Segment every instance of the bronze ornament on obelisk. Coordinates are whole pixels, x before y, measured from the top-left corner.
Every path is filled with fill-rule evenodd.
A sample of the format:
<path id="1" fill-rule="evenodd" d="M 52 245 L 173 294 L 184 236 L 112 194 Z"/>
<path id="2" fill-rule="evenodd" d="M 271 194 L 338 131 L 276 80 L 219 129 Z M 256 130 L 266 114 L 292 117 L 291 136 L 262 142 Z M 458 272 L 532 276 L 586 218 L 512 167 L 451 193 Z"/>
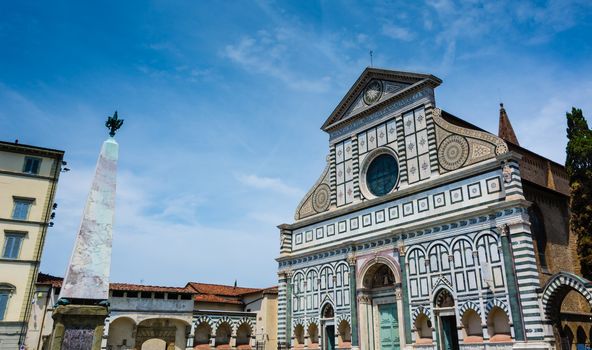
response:
<path id="1" fill-rule="evenodd" d="M 100 350 L 105 319 L 108 315 L 109 279 L 111 259 L 113 221 L 114 217 L 118 152 L 119 146 L 114 138 L 115 132 L 124 124 L 115 111 L 113 116 L 109 117 L 105 125 L 110 129 L 109 138 L 103 142 L 90 191 L 85 206 L 75 244 L 58 299 L 53 313 L 54 325 L 51 337 L 50 350 Z"/>

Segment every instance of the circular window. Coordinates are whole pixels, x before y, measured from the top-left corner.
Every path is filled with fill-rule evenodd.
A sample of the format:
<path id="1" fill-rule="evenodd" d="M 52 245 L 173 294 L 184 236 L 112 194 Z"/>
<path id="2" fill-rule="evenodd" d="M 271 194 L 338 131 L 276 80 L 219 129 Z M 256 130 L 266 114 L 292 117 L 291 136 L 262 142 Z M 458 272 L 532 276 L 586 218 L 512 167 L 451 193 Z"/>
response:
<path id="1" fill-rule="evenodd" d="M 374 158 L 371 162 L 366 173 L 366 180 L 369 191 L 376 196 L 382 196 L 390 192 L 395 186 L 397 182 L 399 170 L 397 161 L 391 154 L 381 154 Z"/>

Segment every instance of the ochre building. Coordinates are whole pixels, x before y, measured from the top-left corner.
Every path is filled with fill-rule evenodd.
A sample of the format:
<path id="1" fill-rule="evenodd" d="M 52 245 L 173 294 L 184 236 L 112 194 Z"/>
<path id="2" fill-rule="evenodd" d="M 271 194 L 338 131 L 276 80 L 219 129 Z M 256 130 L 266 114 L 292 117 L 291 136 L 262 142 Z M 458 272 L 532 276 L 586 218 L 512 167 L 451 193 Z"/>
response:
<path id="1" fill-rule="evenodd" d="M 568 220 L 569 185 L 564 167 L 520 146 L 504 108 L 500 106 L 500 135 L 493 135 L 438 108 L 434 91 L 443 81 L 432 75 L 366 68 L 321 128 L 329 135 L 327 163 L 318 180 L 297 206 L 294 223 L 280 225 L 278 336 L 281 347 L 295 349 L 349 349 L 376 350 L 409 349 L 572 349 L 584 347 L 591 336 L 592 284 L 579 275 L 579 263 L 575 250 L 576 238 L 569 233 Z"/>
<path id="2" fill-rule="evenodd" d="M 46 234 L 53 215 L 55 193 L 64 155 L 63 151 L 15 143 L 0 142 L 0 345 L 0 349 L 17 349 L 23 343 L 35 288 L 35 284 Z"/>

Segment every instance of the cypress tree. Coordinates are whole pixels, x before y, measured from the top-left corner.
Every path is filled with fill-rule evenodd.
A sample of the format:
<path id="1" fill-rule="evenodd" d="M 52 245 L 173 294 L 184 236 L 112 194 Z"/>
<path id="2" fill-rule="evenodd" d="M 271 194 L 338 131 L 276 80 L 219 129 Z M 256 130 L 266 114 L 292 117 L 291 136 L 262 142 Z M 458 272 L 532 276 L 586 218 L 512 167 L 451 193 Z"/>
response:
<path id="1" fill-rule="evenodd" d="M 569 176 L 571 194 L 570 199 L 570 230 L 577 236 L 577 251 L 580 258 L 581 270 L 582 275 L 588 279 L 592 279 L 592 133 L 583 115 L 582 110 L 573 107 L 571 113 L 566 113 L 568 127 L 567 132 L 568 142 L 566 150 L 566 169 Z"/>

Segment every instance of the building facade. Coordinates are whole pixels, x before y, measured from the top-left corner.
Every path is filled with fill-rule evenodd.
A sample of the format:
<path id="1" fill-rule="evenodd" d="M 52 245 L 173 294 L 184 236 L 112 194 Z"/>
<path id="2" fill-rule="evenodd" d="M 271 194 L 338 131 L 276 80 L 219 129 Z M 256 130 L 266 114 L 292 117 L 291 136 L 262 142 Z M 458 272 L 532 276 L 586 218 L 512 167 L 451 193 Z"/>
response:
<path id="1" fill-rule="evenodd" d="M 327 165 L 318 180 L 297 207 L 294 223 L 280 225 L 278 337 L 282 347 L 297 348 L 384 350 L 408 348 L 445 349 L 576 348 L 578 342 L 564 329 L 583 329 L 588 343 L 591 332 L 592 284 L 578 275 L 575 239 L 569 234 L 567 206 L 569 193 L 564 167 L 519 146 L 504 108 L 500 109 L 500 136 L 493 135 L 436 107 L 434 91 L 442 80 L 430 75 L 366 68 L 321 128 L 330 135 Z"/>
<path id="2" fill-rule="evenodd" d="M 190 282 L 184 287 L 170 287 L 115 283 L 110 283 L 109 302 L 109 315 L 105 323 L 102 348 L 108 350 L 172 350 L 247 349 L 275 350 L 277 346 L 277 288 L 248 288 Z M 63 279 L 40 273 L 37 283 L 36 295 L 26 340 L 27 349 L 48 350 L 53 324 L 52 314 L 59 295 Z"/>
<path id="3" fill-rule="evenodd" d="M 56 150 L 14 143 L 0 142 L 0 250 L 0 321 L 0 349 L 17 349 L 23 343 L 38 271 L 46 233 L 51 220 L 57 184 L 61 169 L 64 152 Z"/>

